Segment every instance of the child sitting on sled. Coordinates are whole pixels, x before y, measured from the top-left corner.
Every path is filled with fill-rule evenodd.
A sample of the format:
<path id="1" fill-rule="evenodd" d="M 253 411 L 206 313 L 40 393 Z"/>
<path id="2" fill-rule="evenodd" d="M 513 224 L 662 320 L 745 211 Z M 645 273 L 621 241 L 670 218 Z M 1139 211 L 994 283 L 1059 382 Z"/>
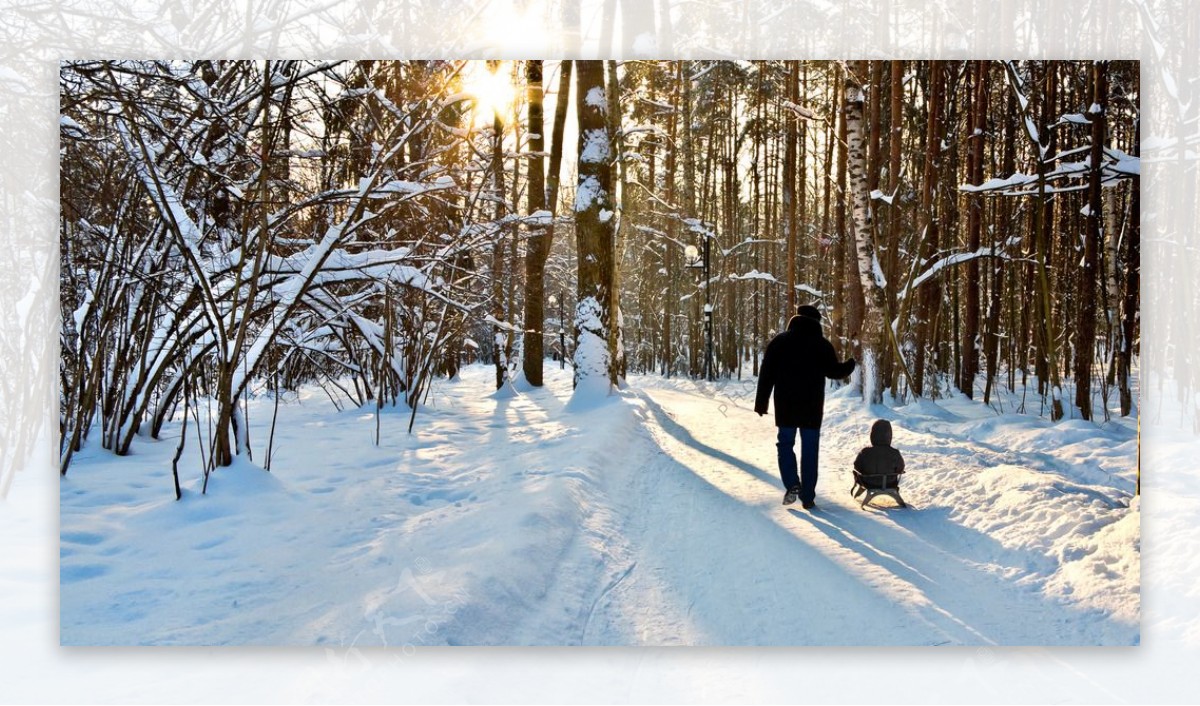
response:
<path id="1" fill-rule="evenodd" d="M 904 473 L 905 464 L 901 453 L 891 446 L 892 438 L 892 428 L 888 420 L 878 419 L 872 426 L 870 433 L 871 446 L 863 448 L 854 461 L 857 483 L 864 489 L 898 488 L 899 483 L 899 475 Z M 861 491 L 854 494 L 859 495 Z"/>

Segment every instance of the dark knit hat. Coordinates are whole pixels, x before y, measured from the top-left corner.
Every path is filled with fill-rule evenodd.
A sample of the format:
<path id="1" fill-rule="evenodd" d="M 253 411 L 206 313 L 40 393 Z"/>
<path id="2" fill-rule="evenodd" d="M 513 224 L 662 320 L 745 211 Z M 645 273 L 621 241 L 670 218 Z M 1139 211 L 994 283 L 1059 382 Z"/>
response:
<path id="1" fill-rule="evenodd" d="M 798 307 L 797 315 L 820 322 L 822 317 L 820 311 L 815 306 L 809 305 L 802 305 Z"/>

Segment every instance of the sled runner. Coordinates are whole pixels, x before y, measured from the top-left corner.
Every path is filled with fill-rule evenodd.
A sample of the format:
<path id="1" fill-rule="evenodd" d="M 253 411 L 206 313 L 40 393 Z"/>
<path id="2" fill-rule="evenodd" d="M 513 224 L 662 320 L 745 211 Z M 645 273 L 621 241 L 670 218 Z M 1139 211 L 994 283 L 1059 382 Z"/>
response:
<path id="1" fill-rule="evenodd" d="M 876 496 L 885 495 L 894 499 L 901 508 L 909 507 L 899 494 L 899 479 L 904 472 L 884 474 L 864 474 L 853 470 L 854 484 L 851 489 L 852 497 L 857 498 L 861 495 L 864 496 L 860 504 L 861 509 Z"/>

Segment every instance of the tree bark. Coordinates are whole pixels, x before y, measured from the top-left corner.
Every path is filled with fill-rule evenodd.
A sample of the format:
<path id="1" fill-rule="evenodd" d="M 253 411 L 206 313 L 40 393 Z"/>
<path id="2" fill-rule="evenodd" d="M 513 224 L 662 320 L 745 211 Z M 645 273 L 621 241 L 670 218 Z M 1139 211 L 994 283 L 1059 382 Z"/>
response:
<path id="1" fill-rule="evenodd" d="M 1000 351 L 1000 317 L 1005 278 L 1004 259 L 996 257 L 991 260 L 991 284 L 984 340 L 986 365 L 984 404 L 990 404 L 999 369 Z M 1015 122 L 1017 118 L 1015 107 L 1015 98 L 1009 93 L 1003 123 L 1001 170 L 1003 174 L 1012 174 L 1015 170 Z M 1010 227 L 1010 199 L 1002 198 L 999 204 L 995 235 L 991 239 L 994 248 L 1007 240 Z M 1015 338 L 1017 333 L 1011 325 L 1008 338 Z M 1010 361 L 1010 368 L 1014 367 L 1014 361 Z"/>
<path id="2" fill-rule="evenodd" d="M 785 153 L 784 157 L 782 195 L 784 235 L 787 246 L 786 268 L 787 272 L 787 308 L 790 313 L 795 313 L 797 307 L 796 300 L 796 263 L 797 241 L 796 181 L 797 140 L 800 118 L 791 110 L 786 110 L 785 115 Z M 787 98 L 794 106 L 798 101 L 798 83 L 799 61 L 789 61 L 786 79 L 787 91 Z"/>
<path id="3" fill-rule="evenodd" d="M 578 293 L 574 329 L 576 344 L 575 384 L 577 393 L 592 394 L 600 390 L 609 390 L 615 382 L 616 371 L 609 347 L 612 325 L 614 231 L 612 194 L 613 182 L 611 134 L 606 116 L 607 102 L 603 62 L 596 60 L 577 61 L 576 109 L 579 123 L 578 154 L 578 178 L 575 208 L 578 261 Z"/>
<path id="4" fill-rule="evenodd" d="M 1140 177 L 1134 177 L 1131 191 L 1127 233 L 1124 246 L 1125 279 L 1121 310 L 1122 343 L 1118 363 L 1118 381 L 1121 415 L 1126 417 L 1132 412 L 1131 373 L 1132 360 L 1135 353 L 1134 343 L 1137 332 L 1139 313 L 1140 269 L 1140 206 L 1139 187 Z M 1140 133 L 1140 119 L 1136 124 L 1132 150 L 1134 156 L 1139 155 Z"/>
<path id="5" fill-rule="evenodd" d="M 979 349 L 980 273 L 978 259 L 972 259 L 966 263 L 963 280 L 964 298 L 962 319 L 958 387 L 969 399 L 974 397 L 974 381 L 979 369 Z M 968 159 L 968 182 L 977 185 L 983 182 L 983 154 L 986 111 L 987 61 L 974 61 L 973 65 L 972 100 L 969 110 Z M 977 252 L 981 247 L 983 196 L 977 192 L 967 196 L 968 219 L 967 230 L 967 252 Z"/>
<path id="6" fill-rule="evenodd" d="M 929 95 L 927 101 L 927 113 L 926 146 L 921 193 L 921 259 L 927 265 L 932 262 L 939 249 L 939 226 L 936 211 L 936 191 L 939 183 L 942 134 L 941 118 L 944 82 L 942 61 L 929 61 Z M 919 397 L 926 395 L 927 359 L 928 348 L 934 335 L 933 326 L 942 295 L 935 280 L 926 283 L 920 291 L 918 310 L 916 314 L 914 364 L 912 383 L 914 393 Z"/>
<path id="7" fill-rule="evenodd" d="M 494 208 L 493 216 L 496 223 L 496 231 L 492 245 L 492 315 L 496 322 L 505 321 L 504 301 L 503 252 L 503 234 L 505 229 L 498 225 L 505 215 L 505 197 L 502 141 L 503 133 L 503 124 L 497 108 L 493 116 L 492 127 L 490 168 L 492 183 L 492 193 Z M 507 336 L 495 322 L 492 327 L 493 360 L 495 373 L 495 387 L 500 390 L 506 379 L 505 343 Z M 488 71 L 495 73 L 499 61 L 489 61 Z"/>
<path id="8" fill-rule="evenodd" d="M 666 281 L 666 291 L 663 321 L 663 365 L 664 375 L 669 378 L 674 371 L 675 366 L 672 335 L 675 312 L 678 306 L 676 279 L 676 269 L 681 254 L 676 246 L 678 226 L 678 208 L 676 202 L 676 174 L 679 148 L 677 140 L 683 77 L 683 61 L 676 63 L 672 107 L 668 115 L 667 134 L 667 153 L 664 178 L 665 182 L 666 218 L 666 236 L 663 248 L 663 262 Z"/>
<path id="9" fill-rule="evenodd" d="M 1103 238 L 1101 222 L 1103 217 L 1102 186 L 1102 170 L 1105 144 L 1107 139 L 1106 114 L 1108 100 L 1107 61 L 1094 61 L 1091 73 L 1091 106 L 1087 117 L 1092 121 L 1088 199 L 1083 259 L 1079 278 L 1074 370 L 1076 392 L 1075 403 L 1082 419 L 1089 420 L 1093 418 L 1091 395 L 1091 381 L 1095 350 L 1097 285 L 1099 248 Z"/>
<path id="10" fill-rule="evenodd" d="M 546 225 L 538 223 L 530 226 L 525 257 L 526 272 L 524 298 L 525 299 L 523 371 L 528 384 L 539 387 L 543 385 L 544 342 L 546 333 L 544 306 L 544 274 L 551 243 Z M 529 159 L 527 193 L 529 215 L 546 209 L 546 189 L 544 171 L 544 128 L 542 75 L 544 62 L 538 60 L 526 61 L 527 99 L 529 142 Z"/>
<path id="11" fill-rule="evenodd" d="M 861 374 L 863 401 L 868 404 L 881 404 L 883 391 L 879 358 L 885 350 L 883 334 L 885 298 L 882 286 L 876 275 L 880 268 L 875 253 L 873 230 L 874 225 L 871 205 L 865 145 L 863 77 L 868 75 L 868 61 L 852 61 L 845 76 L 845 114 L 847 141 L 848 185 L 853 205 L 853 225 L 858 281 L 864 296 L 863 326 L 860 337 L 862 370 Z"/>

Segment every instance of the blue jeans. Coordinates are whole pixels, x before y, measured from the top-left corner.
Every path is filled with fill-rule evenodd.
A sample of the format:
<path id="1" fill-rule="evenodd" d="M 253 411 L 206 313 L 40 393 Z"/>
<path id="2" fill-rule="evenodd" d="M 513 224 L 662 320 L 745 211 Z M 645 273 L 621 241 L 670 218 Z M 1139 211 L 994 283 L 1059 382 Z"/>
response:
<path id="1" fill-rule="evenodd" d="M 799 499 L 803 502 L 812 502 L 815 498 L 815 489 L 818 475 L 819 429 L 778 427 L 778 460 L 781 478 L 785 489 L 799 486 Z M 801 442 L 801 458 L 798 470 L 794 447 L 798 430 Z"/>

